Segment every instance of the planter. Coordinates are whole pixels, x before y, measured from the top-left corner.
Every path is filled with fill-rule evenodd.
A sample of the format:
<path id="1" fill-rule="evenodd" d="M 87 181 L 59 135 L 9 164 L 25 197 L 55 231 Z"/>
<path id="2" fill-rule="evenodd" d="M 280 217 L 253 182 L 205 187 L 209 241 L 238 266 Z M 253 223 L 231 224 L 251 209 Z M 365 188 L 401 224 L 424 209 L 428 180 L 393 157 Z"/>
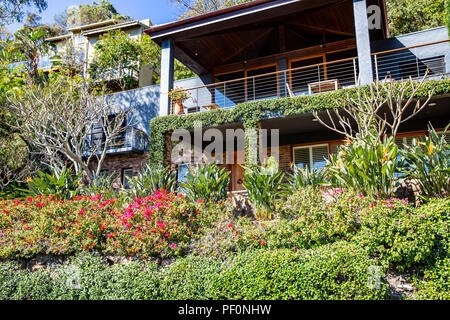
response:
<path id="1" fill-rule="evenodd" d="M 185 114 L 184 110 L 183 101 L 181 100 L 177 100 L 173 102 L 174 106 L 174 110 L 173 113 L 177 115 L 180 115 Z"/>

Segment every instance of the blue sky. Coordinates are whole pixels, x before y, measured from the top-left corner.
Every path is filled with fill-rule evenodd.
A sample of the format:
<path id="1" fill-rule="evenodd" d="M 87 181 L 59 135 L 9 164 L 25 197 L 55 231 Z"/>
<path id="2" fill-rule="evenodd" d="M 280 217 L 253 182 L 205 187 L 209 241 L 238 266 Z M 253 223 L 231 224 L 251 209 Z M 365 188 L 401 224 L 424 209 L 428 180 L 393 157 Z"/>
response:
<path id="1" fill-rule="evenodd" d="M 169 4 L 169 0 L 110 0 L 119 13 L 130 16 L 135 19 L 139 19 L 140 20 L 150 18 L 153 24 L 160 24 L 175 21 L 182 12 L 180 9 L 172 4 Z M 47 0 L 48 8 L 41 13 L 42 21 L 44 23 L 52 23 L 55 15 L 63 11 L 68 7 L 72 5 L 76 5 L 93 2 L 90 0 Z M 22 24 L 14 23 L 6 28 L 11 32 L 15 32 Z"/>

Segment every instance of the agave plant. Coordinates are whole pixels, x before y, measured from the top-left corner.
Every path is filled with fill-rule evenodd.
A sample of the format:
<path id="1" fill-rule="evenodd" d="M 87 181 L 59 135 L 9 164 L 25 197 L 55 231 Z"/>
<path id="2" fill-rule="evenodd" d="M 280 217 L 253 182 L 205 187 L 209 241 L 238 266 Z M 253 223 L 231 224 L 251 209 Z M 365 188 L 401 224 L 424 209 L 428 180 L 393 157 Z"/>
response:
<path id="1" fill-rule="evenodd" d="M 301 167 L 294 165 L 293 168 L 293 174 L 288 175 L 288 180 L 290 185 L 293 190 L 299 190 L 305 187 L 311 186 L 314 189 L 319 189 L 322 185 L 326 183 L 325 174 L 325 170 L 321 170 L 313 169 L 314 170 L 302 169 Z"/>
<path id="2" fill-rule="evenodd" d="M 282 182 L 284 175 L 279 169 L 276 160 L 272 157 L 270 157 L 266 166 L 258 166 L 254 168 L 246 168 L 246 173 L 244 177 L 244 182 L 243 184 L 248 193 L 249 199 L 255 210 L 257 218 L 264 219 L 271 219 L 273 210 L 274 210 L 275 200 L 277 198 L 285 193 Z"/>
<path id="3" fill-rule="evenodd" d="M 176 172 L 163 167 L 157 167 L 151 166 L 147 164 L 141 172 L 135 178 L 130 181 L 133 187 L 132 191 L 135 197 L 140 196 L 144 196 L 152 194 L 157 190 L 163 189 L 169 192 L 174 192 L 176 188 Z"/>
<path id="4" fill-rule="evenodd" d="M 88 185 L 82 188 L 82 193 L 86 195 L 93 196 L 100 194 L 105 198 L 113 198 L 117 196 L 117 191 L 113 187 L 113 181 L 117 179 L 117 174 L 112 174 L 108 175 L 107 173 L 101 173 L 98 175 L 94 175 L 93 179 L 91 179 Z"/>
<path id="5" fill-rule="evenodd" d="M 22 190 L 26 193 L 33 195 L 53 195 L 60 199 L 70 199 L 77 194 L 80 184 L 81 186 L 80 178 L 81 174 L 73 174 L 71 169 L 65 168 L 61 170 L 53 169 L 49 173 L 38 171 L 36 178 L 27 178 L 28 190 Z"/>
<path id="6" fill-rule="evenodd" d="M 203 164 L 202 166 L 198 165 L 186 175 L 186 181 L 180 185 L 181 189 L 191 201 L 195 201 L 202 200 L 208 202 L 219 202 L 225 200 L 227 197 L 227 193 L 226 189 L 230 181 L 229 174 L 231 173 L 224 168 L 219 169 L 216 164 Z"/>
<path id="7" fill-rule="evenodd" d="M 422 141 L 414 139 L 412 145 L 406 146 L 401 152 L 401 168 L 405 178 L 413 179 L 420 187 L 422 195 L 425 200 L 429 197 L 444 197 L 449 195 L 450 189 L 450 147 L 445 138 L 450 124 L 445 129 L 442 135 L 439 135 L 431 126 L 429 130 L 429 136 L 425 137 Z"/>

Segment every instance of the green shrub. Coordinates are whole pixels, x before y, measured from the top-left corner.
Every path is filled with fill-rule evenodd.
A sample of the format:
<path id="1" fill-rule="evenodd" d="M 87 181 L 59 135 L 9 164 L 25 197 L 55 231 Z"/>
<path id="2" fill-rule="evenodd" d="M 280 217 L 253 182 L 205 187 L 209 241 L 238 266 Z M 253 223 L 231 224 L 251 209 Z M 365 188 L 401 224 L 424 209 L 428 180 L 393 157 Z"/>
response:
<path id="1" fill-rule="evenodd" d="M 405 173 L 405 177 L 412 179 L 420 186 L 421 194 L 428 199 L 431 197 L 445 197 L 449 195 L 450 189 L 450 146 L 445 139 L 449 126 L 447 126 L 442 135 L 438 135 L 434 129 L 429 130 L 429 136 L 424 137 L 422 141 L 414 139 L 411 146 L 406 146 L 401 152 L 402 168 Z"/>
<path id="2" fill-rule="evenodd" d="M 226 188 L 228 187 L 230 181 L 229 176 L 230 172 L 225 169 L 226 168 L 219 169 L 216 164 L 204 164 L 202 165 L 197 165 L 191 172 L 190 170 L 186 177 L 186 182 L 181 184 L 181 189 L 191 201 L 196 201 L 200 200 L 208 202 L 213 202 L 218 203 L 226 200 L 227 196 Z"/>
<path id="3" fill-rule="evenodd" d="M 334 186 L 340 186 L 374 197 L 389 198 L 401 183 L 401 179 L 396 177 L 398 160 L 398 148 L 393 137 L 385 137 L 383 141 L 379 141 L 374 138 L 368 136 L 353 140 L 342 146 L 338 155 L 331 155 L 330 160 L 326 167 L 326 170 Z"/>
<path id="4" fill-rule="evenodd" d="M 135 197 L 141 196 L 142 197 L 153 194 L 156 190 L 165 190 L 169 192 L 175 192 L 177 180 L 176 179 L 176 172 L 163 167 L 157 167 L 146 165 L 138 175 L 130 181 L 133 187 L 132 193 L 133 193 Z"/>
<path id="5" fill-rule="evenodd" d="M 244 182 L 243 184 L 248 193 L 248 197 L 256 212 L 256 216 L 261 219 L 265 218 L 270 219 L 272 218 L 272 214 L 275 204 L 275 199 L 285 193 L 283 189 L 282 181 L 284 176 L 283 172 L 279 170 L 278 165 L 273 157 L 270 157 L 266 166 L 251 168 L 246 168 L 246 173 L 244 177 Z"/>
<path id="6" fill-rule="evenodd" d="M 293 174 L 288 175 L 288 180 L 292 190 L 299 190 L 305 187 L 311 186 L 315 189 L 319 188 L 326 183 L 325 174 L 325 170 L 319 170 L 315 169 L 311 170 L 307 169 L 303 169 L 295 165 L 293 168 Z"/>
<path id="7" fill-rule="evenodd" d="M 331 246 L 325 246 L 315 250 L 306 251 L 299 253 L 289 250 L 260 250 L 250 251 L 237 256 L 229 262 L 229 266 L 224 268 L 217 279 L 213 284 L 215 298 L 228 299 L 384 299 L 388 297 L 388 290 L 381 273 L 379 288 L 370 287 L 369 283 L 371 275 L 369 268 L 377 265 L 376 260 L 368 258 L 361 249 L 354 245 L 343 243 L 339 243 Z"/>
<path id="8" fill-rule="evenodd" d="M 81 193 L 84 195 L 90 196 L 92 197 L 97 195 L 101 195 L 105 198 L 110 199 L 108 198 L 113 198 L 118 196 L 118 192 L 113 188 L 113 181 L 119 176 L 115 173 L 109 175 L 106 173 L 101 173 L 98 175 L 94 175 L 94 179 L 90 180 L 88 184 L 82 188 Z"/>
<path id="9" fill-rule="evenodd" d="M 61 170 L 53 170 L 49 173 L 45 173 L 41 171 L 37 172 L 38 176 L 32 179 L 27 179 L 28 185 L 28 190 L 24 190 L 24 192 L 31 196 L 40 195 L 44 195 L 46 196 L 51 195 L 64 200 L 70 199 L 77 194 L 80 183 L 80 178 L 81 174 L 76 175 L 72 174 L 71 169 L 65 168 Z"/>
<path id="10" fill-rule="evenodd" d="M 431 217 L 418 211 L 405 200 L 393 199 L 388 199 L 376 205 L 368 208 L 366 212 L 361 212 L 360 217 L 362 223 L 361 230 L 355 237 L 355 241 L 364 248 L 368 250 L 368 253 L 381 259 L 383 263 L 401 271 L 414 265 L 423 263 L 432 256 L 435 236 L 433 228 L 433 223 Z"/>
<path id="11" fill-rule="evenodd" d="M 134 261 L 127 265 L 117 265 L 109 266 L 103 262 L 101 257 L 90 254 L 85 254 L 73 258 L 71 264 L 60 266 L 53 270 L 49 269 L 42 269 L 32 272 L 20 268 L 16 262 L 0 263 L 0 299 L 34 300 L 101 300 L 124 299 L 130 300 L 151 299 L 157 299 L 159 292 L 157 267 L 154 263 Z"/>
<path id="12" fill-rule="evenodd" d="M 160 285 L 161 299 L 175 299 L 179 300 L 194 299 L 207 299 L 213 296 L 212 288 L 212 284 L 220 271 L 221 265 L 221 261 L 217 259 L 208 257 L 203 257 L 188 256 L 188 257 L 179 259 L 160 273 Z"/>
<path id="13" fill-rule="evenodd" d="M 425 270 L 424 277 L 423 281 L 416 279 L 415 284 L 417 288 L 415 295 L 417 299 L 444 300 L 450 300 L 450 257 L 446 258 L 438 261 L 434 267 Z"/>

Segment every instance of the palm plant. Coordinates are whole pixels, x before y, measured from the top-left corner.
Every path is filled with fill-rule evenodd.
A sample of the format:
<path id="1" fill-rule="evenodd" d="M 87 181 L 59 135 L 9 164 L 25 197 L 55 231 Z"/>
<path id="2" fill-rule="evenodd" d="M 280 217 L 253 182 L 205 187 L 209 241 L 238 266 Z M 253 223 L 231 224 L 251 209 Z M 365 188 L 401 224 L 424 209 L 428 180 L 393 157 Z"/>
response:
<path id="1" fill-rule="evenodd" d="M 186 181 L 180 185 L 181 189 L 191 201 L 195 201 L 202 200 L 208 202 L 219 202 L 225 200 L 227 197 L 227 191 L 226 189 L 230 182 L 229 174 L 231 173 L 224 168 L 219 169 L 216 164 L 203 164 L 202 166 L 198 165 L 186 175 Z"/>
<path id="2" fill-rule="evenodd" d="M 15 38 L 16 46 L 17 50 L 21 52 L 25 57 L 28 61 L 29 69 L 28 73 L 31 80 L 32 80 L 36 83 L 40 83 L 40 79 L 38 69 L 39 59 L 40 55 L 48 53 L 49 50 L 55 46 L 53 44 L 45 40 L 45 38 L 47 35 L 47 31 L 40 27 L 38 28 L 26 27 L 19 30 L 15 33 Z"/>
<path id="3" fill-rule="evenodd" d="M 243 184 L 248 193 L 249 199 L 255 210 L 257 218 L 264 219 L 271 219 L 274 208 L 276 198 L 286 193 L 283 187 L 282 182 L 284 175 L 279 169 L 277 163 L 273 157 L 270 157 L 266 166 L 260 166 L 253 168 L 246 168 L 247 173 L 245 175 Z"/>
<path id="4" fill-rule="evenodd" d="M 450 147 L 445 138 L 450 124 L 445 129 L 441 136 L 431 127 L 429 130 L 429 136 L 425 137 L 422 141 L 414 139 L 412 145 L 405 147 L 401 152 L 401 167 L 405 178 L 413 179 L 419 186 L 421 190 L 422 196 L 425 200 L 429 197 L 444 197 L 448 196 L 450 189 Z"/>
<path id="5" fill-rule="evenodd" d="M 176 188 L 176 172 L 163 167 L 157 167 L 151 166 L 147 164 L 141 172 L 134 178 L 130 181 L 133 187 L 132 191 L 135 197 L 148 195 L 153 194 L 154 191 L 158 190 L 163 189 L 169 192 L 174 192 Z"/>

